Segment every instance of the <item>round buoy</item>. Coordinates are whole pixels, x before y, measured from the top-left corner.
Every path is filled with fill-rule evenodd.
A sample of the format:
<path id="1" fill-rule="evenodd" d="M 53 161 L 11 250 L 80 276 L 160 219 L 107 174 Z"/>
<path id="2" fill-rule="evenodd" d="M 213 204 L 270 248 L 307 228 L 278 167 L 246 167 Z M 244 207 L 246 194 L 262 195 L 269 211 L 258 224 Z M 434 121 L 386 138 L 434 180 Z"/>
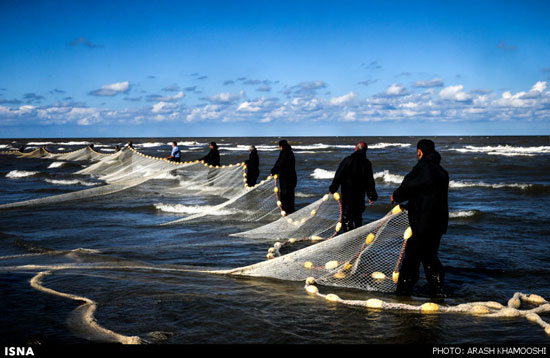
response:
<path id="1" fill-rule="evenodd" d="M 326 298 L 326 300 L 333 302 L 335 302 L 339 300 L 339 297 L 337 295 L 333 294 L 327 294 L 325 298 Z"/>
<path id="2" fill-rule="evenodd" d="M 325 264 L 325 269 L 330 270 L 335 268 L 338 267 L 338 261 L 334 260 L 332 261 L 330 261 Z"/>
<path id="3" fill-rule="evenodd" d="M 308 261 L 304 263 L 304 267 L 307 269 L 311 269 L 313 267 L 313 263 L 309 261 Z"/>
<path id="4" fill-rule="evenodd" d="M 306 291 L 309 293 L 313 294 L 317 294 L 319 292 L 317 287 L 312 285 L 308 285 L 310 286 L 307 286 Z"/>
<path id="5" fill-rule="evenodd" d="M 399 205 L 395 206 L 392 210 L 392 213 L 393 215 L 398 214 L 402 212 L 401 206 Z"/>
<path id="6" fill-rule="evenodd" d="M 387 277 L 386 276 L 384 273 L 380 272 L 373 272 L 371 275 L 372 278 L 376 280 L 383 280 Z"/>
<path id="7" fill-rule="evenodd" d="M 398 282 L 399 276 L 399 272 L 393 272 L 392 277 L 393 282 L 396 283 Z"/>
<path id="8" fill-rule="evenodd" d="M 366 302 L 366 306 L 369 308 L 382 308 L 383 304 L 383 301 L 379 299 L 368 299 Z"/>
<path id="9" fill-rule="evenodd" d="M 435 312 L 439 310 L 439 305 L 429 302 L 428 303 L 424 303 L 421 307 L 421 312 L 426 313 L 430 313 Z"/>
<path id="10" fill-rule="evenodd" d="M 340 200 L 340 194 L 337 192 L 333 194 L 334 199 L 338 201 Z"/>
<path id="11" fill-rule="evenodd" d="M 404 240 L 408 240 L 412 235 L 412 231 L 411 227 L 408 227 L 405 231 L 403 236 Z"/>
<path id="12" fill-rule="evenodd" d="M 365 242 L 368 246 L 369 245 L 374 241 L 375 237 L 374 233 L 369 233 L 369 234 L 366 239 Z"/>
<path id="13" fill-rule="evenodd" d="M 340 271 L 333 275 L 334 278 L 339 279 L 343 279 L 347 276 L 346 275 L 344 272 Z"/>

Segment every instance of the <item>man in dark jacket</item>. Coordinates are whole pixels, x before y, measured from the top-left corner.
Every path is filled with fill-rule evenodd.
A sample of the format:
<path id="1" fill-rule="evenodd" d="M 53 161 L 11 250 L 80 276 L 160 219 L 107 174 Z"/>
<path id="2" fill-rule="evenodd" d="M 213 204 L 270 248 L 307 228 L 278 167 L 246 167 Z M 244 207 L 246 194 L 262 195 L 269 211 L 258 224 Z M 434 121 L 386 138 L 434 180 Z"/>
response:
<path id="1" fill-rule="evenodd" d="M 295 188 L 297 184 L 297 175 L 295 169 L 295 158 L 291 147 L 286 140 L 281 140 L 279 143 L 279 147 L 280 153 L 277 161 L 271 171 L 271 175 L 278 174 L 279 188 L 279 198 L 282 204 L 282 210 L 289 214 L 293 213 L 295 210 Z"/>
<path id="2" fill-rule="evenodd" d="M 446 170 L 440 165 L 441 157 L 435 150 L 434 141 L 423 139 L 417 143 L 417 156 L 418 162 L 410 173 L 406 175 L 401 185 L 391 196 L 391 201 L 399 203 L 409 201 L 404 207 L 408 210 L 409 222 L 413 235 L 408 239 L 397 285 L 397 294 L 410 295 L 414 286 L 418 280 L 420 263 L 422 263 L 429 286 L 430 294 L 437 296 L 442 295 L 444 276 L 443 267 L 437 255 L 441 238 L 447 231 L 448 219 L 448 194 L 449 176 Z"/>
<path id="3" fill-rule="evenodd" d="M 247 184 L 250 188 L 255 185 L 259 176 L 259 158 L 257 153 L 257 149 L 253 146 L 249 147 L 250 152 L 249 159 L 245 161 L 245 163 L 247 170 Z"/>
<path id="4" fill-rule="evenodd" d="M 210 150 L 208 154 L 200 159 L 200 160 L 204 161 L 206 165 L 220 166 L 220 157 L 217 144 L 215 142 L 211 142 L 210 145 Z"/>
<path id="5" fill-rule="evenodd" d="M 329 193 L 335 193 L 341 185 L 341 195 L 343 223 L 342 232 L 346 232 L 362 226 L 362 214 L 365 209 L 365 194 L 367 195 L 371 204 L 377 200 L 378 196 L 375 187 L 371 162 L 367 159 L 366 154 L 368 146 L 365 142 L 359 142 L 355 148 L 355 152 L 343 159 L 338 168 L 329 189 Z"/>

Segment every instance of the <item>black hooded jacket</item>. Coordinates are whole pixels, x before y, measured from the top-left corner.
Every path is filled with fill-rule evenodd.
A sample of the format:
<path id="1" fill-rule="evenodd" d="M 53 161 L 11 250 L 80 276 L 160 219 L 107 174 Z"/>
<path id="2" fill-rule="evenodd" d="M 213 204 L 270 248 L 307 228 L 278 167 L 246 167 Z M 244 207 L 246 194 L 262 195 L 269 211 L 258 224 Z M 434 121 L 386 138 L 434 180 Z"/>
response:
<path id="1" fill-rule="evenodd" d="M 393 200 L 400 203 L 408 201 L 406 208 L 408 209 L 409 221 L 413 235 L 418 235 L 422 237 L 426 235 L 442 235 L 447 232 L 448 220 L 448 194 L 449 176 L 446 170 L 440 165 L 441 157 L 438 152 L 432 152 L 423 156 L 414 167 L 410 173 L 406 175 L 402 183 L 398 189 L 393 192 Z"/>
<path id="2" fill-rule="evenodd" d="M 258 157 L 257 149 L 254 149 L 250 152 L 249 159 L 245 161 L 245 163 L 247 167 L 247 174 L 248 176 L 257 178 L 259 175 L 259 155 Z"/>
<path id="3" fill-rule="evenodd" d="M 273 175 L 278 174 L 279 178 L 279 184 L 282 191 L 290 190 L 294 190 L 297 184 L 297 175 L 295 169 L 295 159 L 294 155 L 290 146 L 286 146 L 281 150 L 277 161 L 272 169 L 270 173 Z"/>
<path id="4" fill-rule="evenodd" d="M 342 203 L 345 205 L 349 205 L 354 211 L 363 212 L 365 208 L 365 193 L 371 201 L 376 201 L 378 197 L 375 187 L 375 183 L 373 175 L 371 162 L 366 158 L 366 151 L 359 150 L 343 159 L 338 168 L 329 189 L 332 194 L 336 192 L 341 185 Z"/>
<path id="5" fill-rule="evenodd" d="M 217 147 L 215 147 L 210 150 L 208 154 L 199 160 L 203 160 L 206 164 L 210 165 L 219 166 L 220 164 L 220 156 Z"/>

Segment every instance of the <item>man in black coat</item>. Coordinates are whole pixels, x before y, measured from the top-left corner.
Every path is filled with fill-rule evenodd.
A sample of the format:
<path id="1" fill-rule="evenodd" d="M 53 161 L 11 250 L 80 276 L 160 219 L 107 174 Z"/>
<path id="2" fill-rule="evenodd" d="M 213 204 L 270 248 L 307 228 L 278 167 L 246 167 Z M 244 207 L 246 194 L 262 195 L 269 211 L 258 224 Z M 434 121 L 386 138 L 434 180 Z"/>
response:
<path id="1" fill-rule="evenodd" d="M 444 276 L 443 267 L 437 256 L 441 237 L 447 232 L 448 220 L 448 194 L 449 176 L 446 170 L 440 165 L 441 157 L 435 149 L 434 141 L 423 139 L 417 143 L 417 156 L 418 162 L 410 173 L 406 175 L 401 185 L 391 196 L 391 201 L 400 203 L 408 201 L 404 207 L 408 210 L 409 222 L 413 235 L 408 239 L 397 285 L 397 293 L 403 295 L 410 295 L 414 286 L 418 280 L 420 263 L 422 263 L 429 286 L 430 294 L 437 296 L 442 295 Z"/>
<path id="2" fill-rule="evenodd" d="M 220 157 L 217 144 L 215 142 L 211 142 L 210 145 L 210 150 L 208 154 L 200 159 L 200 160 L 204 161 L 206 165 L 220 166 Z"/>
<path id="3" fill-rule="evenodd" d="M 297 184 L 297 176 L 295 168 L 295 158 L 291 147 L 286 140 L 281 140 L 279 143 L 279 147 L 280 153 L 277 161 L 271 170 L 271 175 L 278 174 L 279 190 L 279 198 L 282 204 L 282 210 L 289 214 L 293 213 L 295 210 L 295 188 Z"/>
<path id="4" fill-rule="evenodd" d="M 249 147 L 250 152 L 249 159 L 245 161 L 245 163 L 247 170 L 247 184 L 250 188 L 255 185 L 259 176 L 259 158 L 257 153 L 257 149 L 253 146 Z"/>
<path id="5" fill-rule="evenodd" d="M 378 196 L 375 187 L 371 162 L 367 159 L 366 154 L 368 146 L 365 142 L 359 142 L 355 148 L 355 152 L 343 159 L 338 168 L 329 189 L 329 193 L 335 193 L 341 185 L 341 195 L 343 223 L 342 232 L 346 232 L 362 226 L 362 214 L 365 209 L 365 194 L 367 195 L 371 204 L 377 200 Z"/>

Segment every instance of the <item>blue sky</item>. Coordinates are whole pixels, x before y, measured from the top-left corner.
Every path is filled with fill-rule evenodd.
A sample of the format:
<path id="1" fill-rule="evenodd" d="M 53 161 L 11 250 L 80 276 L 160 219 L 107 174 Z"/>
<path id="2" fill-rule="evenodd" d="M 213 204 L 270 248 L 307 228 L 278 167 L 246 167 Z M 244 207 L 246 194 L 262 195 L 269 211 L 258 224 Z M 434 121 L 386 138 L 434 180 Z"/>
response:
<path id="1" fill-rule="evenodd" d="M 550 1 L 386 1 L 143 1 L 35 1 L 1 0 L 0 5 L 0 137 L 128 137 L 259 136 L 480 135 L 550 134 Z"/>

